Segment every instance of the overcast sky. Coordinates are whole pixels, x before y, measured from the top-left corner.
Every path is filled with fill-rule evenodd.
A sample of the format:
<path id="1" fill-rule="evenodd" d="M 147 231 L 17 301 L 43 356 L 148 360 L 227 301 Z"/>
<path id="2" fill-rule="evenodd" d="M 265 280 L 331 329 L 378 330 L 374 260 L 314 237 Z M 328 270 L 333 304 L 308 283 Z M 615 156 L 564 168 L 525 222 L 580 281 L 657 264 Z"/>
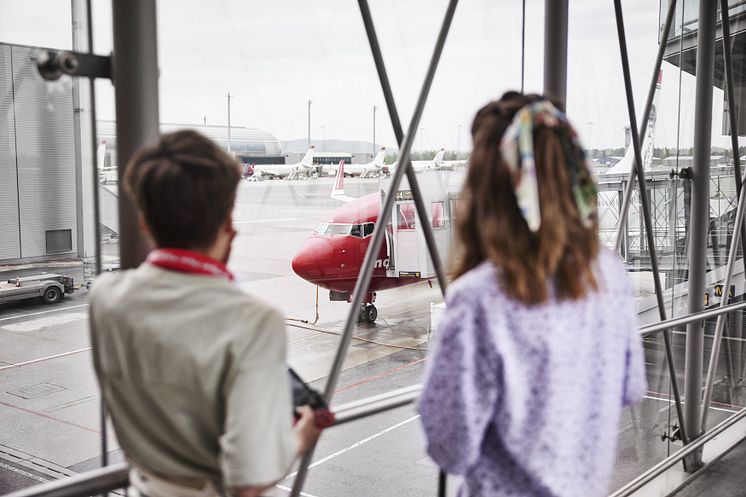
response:
<path id="1" fill-rule="evenodd" d="M 232 124 L 266 129 L 282 140 L 306 137 L 307 100 L 312 99 L 312 133 L 314 140 L 334 138 L 372 141 L 372 106 L 377 105 L 377 142 L 392 145 L 395 141 L 356 2 L 352 0 L 209 1 L 161 0 L 158 5 L 161 122 L 226 124 L 226 92 L 235 96 L 232 106 Z M 509 89 L 520 88 L 521 46 L 521 6 L 519 1 L 464 0 L 459 4 L 414 148 L 470 148 L 468 128 L 478 107 Z M 570 33 L 568 55 L 568 113 L 587 147 L 622 147 L 624 126 L 628 122 L 612 1 L 570 0 Z M 446 0 L 371 0 L 371 7 L 399 111 L 406 129 L 446 7 Z M 0 0 L 0 41 L 65 48 L 71 48 L 71 3 L 58 0 Z M 638 118 L 641 113 L 658 43 L 659 3 L 651 0 L 624 0 L 624 8 Z M 542 87 L 544 0 L 527 0 L 526 33 L 526 90 L 539 92 Z M 654 145 L 671 147 L 676 145 L 679 69 L 664 62 L 664 75 Z M 111 50 L 111 15 L 109 1 L 94 1 L 95 50 L 105 54 Z M 693 131 L 694 77 L 682 75 L 681 145 L 691 146 Z M 113 94 L 110 82 L 99 82 L 99 118 L 114 118 Z M 720 136 L 723 96 L 716 88 L 713 109 L 713 145 L 727 145 L 728 139 Z"/>

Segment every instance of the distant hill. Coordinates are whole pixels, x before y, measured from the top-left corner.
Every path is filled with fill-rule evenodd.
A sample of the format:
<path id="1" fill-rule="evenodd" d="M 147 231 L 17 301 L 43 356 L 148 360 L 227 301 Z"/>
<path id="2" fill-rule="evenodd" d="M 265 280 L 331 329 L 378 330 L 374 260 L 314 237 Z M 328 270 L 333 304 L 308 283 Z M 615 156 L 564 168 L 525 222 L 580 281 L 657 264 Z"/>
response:
<path id="1" fill-rule="evenodd" d="M 370 154 L 374 148 L 372 142 L 350 140 L 334 139 L 327 139 L 323 141 L 320 139 L 312 138 L 311 144 L 316 146 L 316 150 L 320 152 L 345 152 L 355 154 L 366 153 Z M 307 149 L 307 138 L 297 139 L 284 141 L 280 141 L 283 154 L 298 152 L 305 152 Z M 397 151 L 397 147 L 386 146 L 388 153 L 393 153 Z M 384 144 L 377 144 L 378 149 Z"/>

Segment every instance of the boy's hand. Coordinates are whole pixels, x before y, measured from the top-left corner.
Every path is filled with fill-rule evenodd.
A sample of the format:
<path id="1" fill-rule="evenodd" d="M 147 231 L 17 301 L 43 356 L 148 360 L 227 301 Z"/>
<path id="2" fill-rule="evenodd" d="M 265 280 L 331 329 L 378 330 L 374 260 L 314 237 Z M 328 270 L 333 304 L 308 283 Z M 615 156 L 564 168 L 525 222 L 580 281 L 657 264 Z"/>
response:
<path id="1" fill-rule="evenodd" d="M 296 409 L 296 412 L 299 416 L 295 425 L 294 429 L 298 442 L 298 451 L 299 455 L 303 455 L 315 442 L 318 438 L 321 430 L 316 425 L 315 416 L 313 411 L 310 406 L 306 405 Z"/>

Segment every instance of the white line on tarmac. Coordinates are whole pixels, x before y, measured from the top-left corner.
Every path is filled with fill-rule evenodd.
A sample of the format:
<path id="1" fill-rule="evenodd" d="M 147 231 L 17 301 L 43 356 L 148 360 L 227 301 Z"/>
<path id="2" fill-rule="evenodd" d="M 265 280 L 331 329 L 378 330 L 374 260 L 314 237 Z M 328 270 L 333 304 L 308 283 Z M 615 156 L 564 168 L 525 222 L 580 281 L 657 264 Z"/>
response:
<path id="1" fill-rule="evenodd" d="M 311 464 L 308 469 L 311 469 L 315 467 L 339 456 L 370 441 L 409 423 L 419 418 L 421 415 L 415 415 L 405 420 L 357 442 L 346 448 L 342 449 Z M 292 479 L 297 475 L 297 471 L 285 477 L 285 481 Z"/>
<path id="2" fill-rule="evenodd" d="M 0 462 L 0 467 L 16 473 L 27 477 L 39 482 L 47 482 L 51 480 L 46 479 L 36 475 L 22 470 L 6 464 Z"/>
<path id="3" fill-rule="evenodd" d="M 746 342 L 745 338 L 734 337 L 722 336 L 722 339 L 725 340 L 733 341 Z M 678 331 L 674 331 L 674 334 L 681 335 L 686 335 L 686 332 Z M 705 338 L 709 338 L 711 339 L 714 337 L 711 335 L 706 335 Z"/>
<path id="4" fill-rule="evenodd" d="M 79 349 L 54 355 L 44 357 L 22 362 L 0 367 L 0 371 L 10 369 L 44 361 L 76 354 L 82 352 L 86 351 L 91 350 L 91 347 L 87 347 L 85 348 Z"/>
<path id="5" fill-rule="evenodd" d="M 22 333 L 40 330 L 46 328 L 67 324 L 82 320 L 88 319 L 88 312 L 72 312 L 40 317 L 35 319 L 24 320 L 14 323 L 6 324 L 0 328 L 11 332 Z"/>
<path id="6" fill-rule="evenodd" d="M 287 492 L 289 493 L 293 490 L 291 488 L 286 486 L 277 484 L 276 487 L 277 488 Z M 315 495 L 300 491 L 300 495 L 303 497 L 317 497 Z"/>
<path id="7" fill-rule="evenodd" d="M 647 395 L 643 395 L 643 398 L 665 402 L 672 404 L 674 400 L 652 396 Z M 731 413 L 734 413 L 739 412 L 738 410 L 715 407 L 711 405 L 710 405 L 709 409 Z"/>
<path id="8" fill-rule="evenodd" d="M 282 222 L 297 221 L 303 219 L 296 217 L 289 218 L 275 218 L 259 219 L 240 221 L 234 221 L 233 224 L 256 224 L 261 223 Z"/>
<path id="9" fill-rule="evenodd" d="M 24 314 L 0 318 L 0 322 L 10 320 L 29 317 L 51 313 L 58 312 L 66 311 L 66 310 L 84 307 L 88 307 L 90 304 L 81 304 L 79 305 L 69 306 L 51 310 L 37 312 L 35 313 Z"/>

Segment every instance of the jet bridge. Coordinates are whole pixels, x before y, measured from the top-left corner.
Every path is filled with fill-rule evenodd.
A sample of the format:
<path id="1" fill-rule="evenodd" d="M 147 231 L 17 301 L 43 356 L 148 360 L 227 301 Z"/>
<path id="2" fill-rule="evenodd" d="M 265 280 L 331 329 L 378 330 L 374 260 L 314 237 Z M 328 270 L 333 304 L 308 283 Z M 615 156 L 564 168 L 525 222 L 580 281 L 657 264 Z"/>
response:
<path id="1" fill-rule="evenodd" d="M 404 177 L 397 191 L 394 207 L 387 228 L 387 246 L 389 257 L 387 277 L 413 277 L 426 279 L 436 277 L 436 273 L 428 253 L 421 220 L 417 218 L 413 195 L 406 177 Z M 430 217 L 425 221 L 431 225 L 439 254 L 448 254 L 453 236 L 453 223 L 456 218 L 457 198 L 464 180 L 465 170 L 427 170 L 417 175 L 424 202 Z M 390 178 L 382 178 L 380 183 L 381 205 L 385 201 L 384 192 L 389 191 Z"/>

